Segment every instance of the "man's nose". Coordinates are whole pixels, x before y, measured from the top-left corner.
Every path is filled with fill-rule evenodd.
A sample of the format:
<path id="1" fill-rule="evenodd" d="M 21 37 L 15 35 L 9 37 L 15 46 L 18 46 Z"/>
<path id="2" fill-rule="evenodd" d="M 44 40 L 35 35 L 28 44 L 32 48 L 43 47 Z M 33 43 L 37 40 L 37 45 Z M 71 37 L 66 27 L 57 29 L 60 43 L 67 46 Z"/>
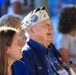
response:
<path id="1" fill-rule="evenodd" d="M 51 25 L 48 27 L 52 30 L 54 30 L 54 26 L 52 25 Z"/>

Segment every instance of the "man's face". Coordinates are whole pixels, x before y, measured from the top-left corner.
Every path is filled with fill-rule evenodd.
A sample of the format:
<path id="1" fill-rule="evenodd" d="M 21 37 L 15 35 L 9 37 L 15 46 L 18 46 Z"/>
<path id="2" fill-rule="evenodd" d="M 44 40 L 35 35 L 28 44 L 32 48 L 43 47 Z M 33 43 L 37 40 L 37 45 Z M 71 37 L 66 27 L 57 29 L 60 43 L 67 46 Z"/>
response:
<path id="1" fill-rule="evenodd" d="M 47 20 L 44 20 L 39 23 L 36 24 L 38 25 L 34 25 L 34 30 L 36 37 L 39 42 L 46 43 L 51 43 L 53 40 L 52 34 L 53 30 L 53 27 L 51 23 L 50 19 L 45 19 Z"/>

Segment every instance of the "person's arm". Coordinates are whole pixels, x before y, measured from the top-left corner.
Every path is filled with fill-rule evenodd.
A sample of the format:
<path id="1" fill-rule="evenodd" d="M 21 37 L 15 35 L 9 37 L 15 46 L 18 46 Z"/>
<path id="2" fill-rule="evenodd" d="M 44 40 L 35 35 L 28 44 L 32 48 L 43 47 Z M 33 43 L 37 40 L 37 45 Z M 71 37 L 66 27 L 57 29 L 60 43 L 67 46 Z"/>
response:
<path id="1" fill-rule="evenodd" d="M 70 63 L 69 60 L 69 53 L 68 49 L 64 48 L 61 48 L 59 51 L 64 62 L 70 65 L 70 67 L 75 68 L 76 68 L 76 64 Z"/>
<path id="2" fill-rule="evenodd" d="M 18 14 L 24 14 L 29 12 L 33 10 L 34 8 L 33 7 L 22 9 L 22 4 L 18 2 L 14 2 L 12 5 L 13 8 L 15 13 Z"/>
<path id="3" fill-rule="evenodd" d="M 68 63 L 69 61 L 69 50 L 65 48 L 61 48 L 59 51 L 61 55 L 64 62 Z"/>

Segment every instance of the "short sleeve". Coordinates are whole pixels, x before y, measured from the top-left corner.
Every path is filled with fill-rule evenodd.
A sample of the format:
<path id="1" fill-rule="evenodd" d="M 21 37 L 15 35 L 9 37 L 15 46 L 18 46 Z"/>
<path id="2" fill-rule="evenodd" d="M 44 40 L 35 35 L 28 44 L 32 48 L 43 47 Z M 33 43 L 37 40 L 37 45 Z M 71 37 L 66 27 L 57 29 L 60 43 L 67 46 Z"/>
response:
<path id="1" fill-rule="evenodd" d="M 67 48 L 68 50 L 69 46 L 69 38 L 68 37 L 63 35 L 59 35 L 56 42 L 56 46 L 57 50 L 58 50 L 62 48 Z"/>

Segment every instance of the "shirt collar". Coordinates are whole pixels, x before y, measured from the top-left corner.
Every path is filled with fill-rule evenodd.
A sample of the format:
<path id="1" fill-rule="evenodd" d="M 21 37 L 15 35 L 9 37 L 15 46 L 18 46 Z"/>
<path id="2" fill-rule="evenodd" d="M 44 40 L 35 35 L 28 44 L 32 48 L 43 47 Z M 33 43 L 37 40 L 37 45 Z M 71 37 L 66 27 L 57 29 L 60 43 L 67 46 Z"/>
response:
<path id="1" fill-rule="evenodd" d="M 27 41 L 27 44 L 30 44 L 34 51 L 42 55 L 45 55 L 46 53 L 46 47 L 39 43 L 29 38 Z"/>

